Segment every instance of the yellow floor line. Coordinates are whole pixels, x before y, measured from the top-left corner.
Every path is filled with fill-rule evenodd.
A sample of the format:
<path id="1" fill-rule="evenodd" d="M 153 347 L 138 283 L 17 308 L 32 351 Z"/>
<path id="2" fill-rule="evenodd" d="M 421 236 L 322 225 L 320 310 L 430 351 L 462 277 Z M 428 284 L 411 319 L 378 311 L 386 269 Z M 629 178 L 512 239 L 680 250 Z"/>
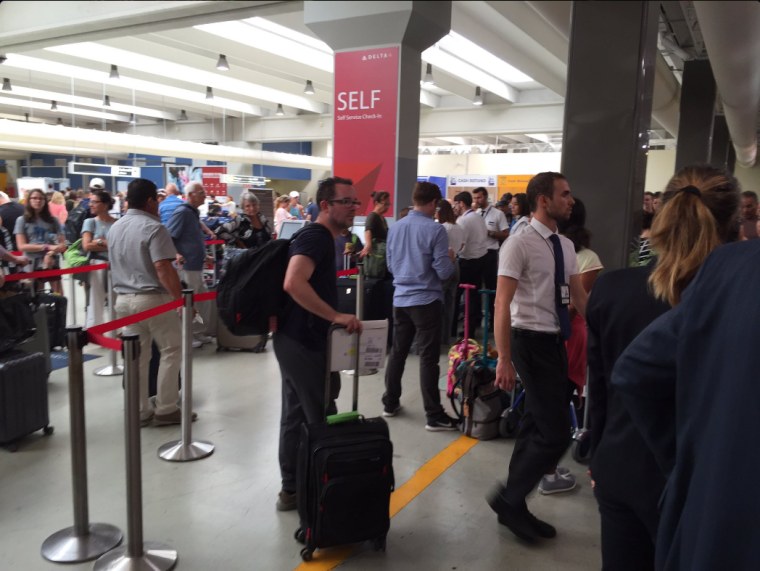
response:
<path id="1" fill-rule="evenodd" d="M 390 517 L 393 517 L 434 481 L 478 443 L 477 439 L 461 436 L 424 464 L 407 482 L 406 482 L 395 490 L 391 496 L 390 507 Z M 351 556 L 357 548 L 351 545 L 350 547 L 331 548 L 315 552 L 314 559 L 310 562 L 301 563 L 294 571 L 328 571 L 333 569 Z"/>

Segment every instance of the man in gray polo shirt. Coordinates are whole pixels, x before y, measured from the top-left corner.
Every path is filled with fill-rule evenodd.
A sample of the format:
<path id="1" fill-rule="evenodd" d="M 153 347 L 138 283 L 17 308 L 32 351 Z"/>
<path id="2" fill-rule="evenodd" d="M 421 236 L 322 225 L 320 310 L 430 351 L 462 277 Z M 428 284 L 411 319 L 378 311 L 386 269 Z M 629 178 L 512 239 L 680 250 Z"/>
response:
<path id="1" fill-rule="evenodd" d="M 109 230 L 109 246 L 113 287 L 118 296 L 114 308 L 119 319 L 166 303 L 181 297 L 181 286 L 177 272 L 172 264 L 176 256 L 176 251 L 168 230 L 161 224 L 158 214 L 157 187 L 151 180 L 135 179 L 129 183 L 127 194 L 128 210 Z M 146 426 L 152 421 L 157 426 L 181 423 L 181 412 L 177 405 L 179 395 L 177 381 L 181 363 L 181 324 L 177 311 L 171 310 L 123 328 L 125 333 L 140 335 L 140 407 L 141 425 Z M 161 357 L 158 373 L 155 411 L 151 405 L 148 393 L 148 375 L 152 340 L 157 344 Z"/>

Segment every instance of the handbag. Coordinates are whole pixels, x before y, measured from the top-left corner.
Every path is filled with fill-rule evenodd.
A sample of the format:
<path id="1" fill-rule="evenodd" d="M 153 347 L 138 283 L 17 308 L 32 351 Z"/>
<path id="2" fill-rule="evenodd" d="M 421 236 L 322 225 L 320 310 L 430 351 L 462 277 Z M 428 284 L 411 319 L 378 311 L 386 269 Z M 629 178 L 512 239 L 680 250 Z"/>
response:
<path id="1" fill-rule="evenodd" d="M 380 279 L 385 278 L 387 272 L 386 259 L 386 242 L 380 242 L 372 238 L 372 243 L 369 254 L 366 257 L 364 261 L 364 273 L 366 277 Z"/>
<path id="2" fill-rule="evenodd" d="M 63 258 L 68 268 L 79 267 L 88 264 L 89 260 L 89 255 L 84 252 L 82 248 L 82 239 L 80 238 L 71 244 L 63 254 Z"/>

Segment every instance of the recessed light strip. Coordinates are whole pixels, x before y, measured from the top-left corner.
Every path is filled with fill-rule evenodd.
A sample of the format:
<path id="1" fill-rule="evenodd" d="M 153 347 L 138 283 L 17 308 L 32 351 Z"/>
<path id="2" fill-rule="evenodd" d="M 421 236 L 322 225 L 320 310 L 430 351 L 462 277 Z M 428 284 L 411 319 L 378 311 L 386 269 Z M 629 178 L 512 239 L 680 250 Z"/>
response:
<path id="1" fill-rule="evenodd" d="M 264 114 L 259 106 L 250 104 L 237 100 L 216 96 L 209 103 L 205 99 L 205 92 L 200 88 L 193 91 L 158 83 L 131 78 L 121 73 L 120 86 L 140 92 L 160 94 L 166 97 L 193 102 L 200 105 L 207 105 L 257 116 L 263 116 Z M 101 73 L 92 69 L 60 63 L 22 55 L 9 53 L 7 61 L 2 65 L 32 71 L 36 71 L 64 77 L 90 81 L 99 84 L 103 83 Z"/>
<path id="2" fill-rule="evenodd" d="M 214 91 L 226 91 L 232 93 L 244 93 L 248 97 L 275 103 L 280 102 L 288 106 L 316 113 L 326 113 L 326 105 L 318 101 L 238 79 L 227 74 L 217 73 L 175 63 L 171 61 L 117 48 L 93 41 L 46 48 L 46 50 L 100 62 L 112 61 L 117 63 L 122 70 L 131 69 L 158 75 L 162 77 L 199 85 L 213 86 Z M 122 85 L 126 78 L 122 77 Z"/>

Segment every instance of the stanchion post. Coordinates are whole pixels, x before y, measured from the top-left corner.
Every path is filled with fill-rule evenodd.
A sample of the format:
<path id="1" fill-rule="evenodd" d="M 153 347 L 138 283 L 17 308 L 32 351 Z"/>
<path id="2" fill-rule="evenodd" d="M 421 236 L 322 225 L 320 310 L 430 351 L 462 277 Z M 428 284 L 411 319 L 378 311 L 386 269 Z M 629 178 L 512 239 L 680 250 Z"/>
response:
<path id="1" fill-rule="evenodd" d="M 213 259 L 213 263 L 212 267 L 213 271 L 212 275 L 213 277 L 213 285 L 216 286 L 218 282 L 217 254 L 217 248 L 216 244 L 211 244 L 211 254 Z"/>
<path id="2" fill-rule="evenodd" d="M 59 563 L 77 563 L 95 559 L 120 544 L 123 532 L 113 525 L 101 523 L 89 524 L 88 505 L 84 389 L 84 382 L 82 348 L 87 342 L 81 327 L 67 327 L 67 345 L 69 357 L 69 389 L 72 477 L 74 526 L 63 529 L 49 536 L 42 544 L 41 553 L 45 559 Z"/>
<path id="3" fill-rule="evenodd" d="M 126 335 L 122 338 L 125 355 L 125 426 L 127 498 L 127 544 L 111 551 L 100 557 L 94 565 L 94 571 L 137 570 L 149 570 L 164 571 L 174 568 L 178 559 L 177 551 L 163 544 L 143 541 L 142 482 L 141 460 L 139 374 L 139 335 Z"/>
<path id="4" fill-rule="evenodd" d="M 211 442 L 203 441 L 193 441 L 191 433 L 192 416 L 192 323 L 194 310 L 193 305 L 193 290 L 187 288 L 183 293 L 184 303 L 182 313 L 182 361 L 181 370 L 183 386 L 181 408 L 181 440 L 167 442 L 158 449 L 158 456 L 164 460 L 181 462 L 200 459 L 208 456 L 214 452 L 214 446 Z"/>
<path id="5" fill-rule="evenodd" d="M 71 324 L 74 325 L 77 323 L 76 302 L 76 285 L 75 274 L 71 273 L 73 274 L 69 274 L 71 286 L 70 290 L 71 308 Z"/>
<path id="6" fill-rule="evenodd" d="M 124 371 L 124 366 L 117 364 L 117 351 L 111 349 L 110 356 L 111 364 L 95 370 L 94 374 L 98 376 L 115 376 L 122 375 Z M 108 290 L 107 294 L 108 298 L 108 317 L 109 321 L 113 321 L 115 317 L 114 303 L 115 299 L 110 269 L 111 268 L 105 270 L 107 279 L 107 286 Z M 110 336 L 116 337 L 116 331 L 110 332 Z"/>

